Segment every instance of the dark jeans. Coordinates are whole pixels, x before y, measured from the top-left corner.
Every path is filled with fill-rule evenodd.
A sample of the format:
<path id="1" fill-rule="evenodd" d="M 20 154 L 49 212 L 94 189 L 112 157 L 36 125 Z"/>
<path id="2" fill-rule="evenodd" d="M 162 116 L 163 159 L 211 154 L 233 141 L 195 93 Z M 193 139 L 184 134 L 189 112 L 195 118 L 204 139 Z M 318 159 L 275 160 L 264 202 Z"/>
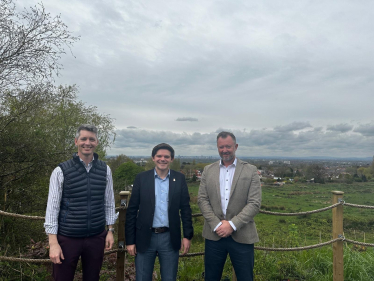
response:
<path id="1" fill-rule="evenodd" d="M 79 258 L 80 256 L 82 261 L 83 277 L 83 281 L 94 281 L 99 280 L 100 276 L 99 275 L 103 261 L 105 242 L 107 232 L 106 230 L 98 235 L 90 237 L 80 238 L 73 238 L 60 235 L 56 235 L 64 256 L 64 260 L 62 260 L 62 264 L 53 264 L 53 276 L 55 281 L 68 281 L 73 280 Z"/>
<path id="2" fill-rule="evenodd" d="M 231 236 L 225 238 L 221 238 L 220 240 L 216 241 L 205 239 L 205 281 L 217 281 L 221 280 L 222 273 L 225 262 L 228 253 L 232 262 L 238 281 L 253 281 L 254 253 L 254 244 L 245 244 L 239 243 L 233 240 Z"/>
<path id="3" fill-rule="evenodd" d="M 138 252 L 135 259 L 136 271 L 136 281 L 152 281 L 153 272 L 156 255 L 158 253 L 159 260 L 160 266 L 161 277 L 162 281 L 175 281 L 177 277 L 178 264 L 179 254 L 179 250 L 174 250 L 171 245 L 170 232 L 158 233 L 160 234 L 152 233 L 150 245 L 146 252 L 140 253 Z"/>

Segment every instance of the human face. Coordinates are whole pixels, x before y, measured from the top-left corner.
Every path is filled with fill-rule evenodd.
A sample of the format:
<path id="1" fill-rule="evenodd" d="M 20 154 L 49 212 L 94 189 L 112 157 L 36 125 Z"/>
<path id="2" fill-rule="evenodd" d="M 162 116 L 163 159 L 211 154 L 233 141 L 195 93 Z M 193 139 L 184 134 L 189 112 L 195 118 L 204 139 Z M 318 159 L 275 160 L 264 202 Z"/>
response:
<path id="1" fill-rule="evenodd" d="M 80 133 L 79 137 L 75 139 L 75 145 L 77 146 L 78 150 L 78 154 L 81 158 L 85 157 L 86 158 L 93 156 L 94 151 L 96 147 L 98 144 L 98 140 L 96 134 L 92 132 L 84 130 L 81 130 Z"/>
<path id="2" fill-rule="evenodd" d="M 222 159 L 222 160 L 225 165 L 230 165 L 234 162 L 235 158 L 235 151 L 237 150 L 238 144 L 235 143 L 231 136 L 228 136 L 225 138 L 220 137 L 217 141 L 217 146 L 219 154 Z"/>
<path id="3" fill-rule="evenodd" d="M 156 171 L 159 173 L 165 172 L 169 170 L 170 165 L 173 160 L 171 157 L 171 153 L 169 150 L 165 149 L 159 149 L 156 153 L 154 157 L 152 157 L 152 159 L 155 164 Z"/>

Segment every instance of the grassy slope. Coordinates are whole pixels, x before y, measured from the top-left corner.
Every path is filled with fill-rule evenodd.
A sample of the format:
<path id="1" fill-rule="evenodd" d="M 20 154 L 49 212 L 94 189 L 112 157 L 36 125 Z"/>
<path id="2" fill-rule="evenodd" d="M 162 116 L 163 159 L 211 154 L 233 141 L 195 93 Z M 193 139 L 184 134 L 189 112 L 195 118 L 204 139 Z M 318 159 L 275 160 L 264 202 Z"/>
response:
<path id="1" fill-rule="evenodd" d="M 282 187 L 263 187 L 262 209 L 278 212 L 295 212 L 313 210 L 331 205 L 332 190 L 345 191 L 344 198 L 347 203 L 374 205 L 374 182 L 369 183 L 339 184 L 326 184 L 322 185 L 314 184 L 286 185 Z M 299 252 L 275 252 L 255 251 L 255 280 L 283 280 L 280 278 L 290 278 L 290 280 L 332 280 L 332 254 L 331 245 L 321 248 Z M 319 243 L 320 234 L 323 242 L 331 239 L 331 210 L 321 213 L 305 216 L 289 217 L 258 214 L 255 219 L 260 237 L 258 246 L 283 247 L 310 245 Z M 344 258 L 345 270 L 345 280 L 374 280 L 374 253 L 372 248 L 361 248 L 348 244 L 345 248 Z M 344 207 L 344 233 L 346 237 L 354 240 L 363 241 L 365 232 L 366 243 L 374 243 L 374 233 L 373 229 L 374 221 L 373 210 Z M 21 280 L 16 276 L 23 276 L 23 280 L 45 280 L 49 275 L 43 265 L 24 264 L 7 262 L 0 262 L 0 280 Z M 179 280 L 203 280 L 204 264 L 204 256 L 188 258 L 181 258 L 179 265 Z M 204 241 L 201 235 L 203 222 L 203 217 L 193 218 L 195 233 L 192 243 L 190 253 L 204 251 Z M 107 257 L 103 267 L 101 280 L 115 280 L 114 257 Z M 192 212 L 200 213 L 197 203 L 198 183 L 189 184 Z M 231 280 L 232 274 L 231 264 L 229 258 L 224 270 L 223 280 Z M 129 258 L 126 267 L 130 274 L 127 278 L 131 280 L 134 275 L 133 264 L 133 258 Z M 13 272 L 15 277 L 11 278 L 4 277 L 5 270 Z M 159 280 L 159 266 L 157 262 L 155 266 L 157 276 L 154 280 Z M 40 223 L 40 232 L 43 227 Z"/>
<path id="2" fill-rule="evenodd" d="M 348 184 L 314 184 L 286 185 L 282 187 L 263 187 L 263 194 L 262 209 L 278 212 L 296 212 L 314 210 L 331 205 L 332 191 L 336 190 L 345 191 L 344 198 L 347 203 L 374 205 L 374 182 L 368 183 Z M 256 245 L 275 247 L 286 247 L 310 245 L 319 243 L 320 237 L 323 242 L 331 239 L 332 223 L 331 225 L 332 210 L 306 216 L 296 216 L 289 217 L 260 214 L 256 216 L 256 222 L 261 242 Z M 303 280 L 332 280 L 332 256 L 331 245 L 318 249 L 299 252 L 282 252 L 278 253 L 272 252 L 256 251 L 256 259 L 255 268 L 256 280 L 280 280 L 280 278 L 287 278 Z M 348 244 L 345 250 L 345 280 L 374 280 L 374 254 L 371 248 L 361 252 L 355 250 L 362 250 Z M 344 207 L 344 231 L 347 238 L 363 241 L 365 232 L 366 243 L 374 243 L 374 235 L 372 228 L 374 222 L 372 214 L 373 210 Z M 180 280 L 202 280 L 201 275 L 203 271 L 203 257 L 195 257 L 197 258 L 181 259 L 179 271 Z M 203 241 L 201 237 L 203 218 L 194 218 L 195 235 L 190 252 L 196 252 L 203 251 Z M 191 184 L 189 188 L 191 196 L 191 205 L 194 214 L 200 212 L 197 205 L 198 184 Z M 231 279 L 232 270 L 228 262 L 224 271 L 224 277 Z"/>

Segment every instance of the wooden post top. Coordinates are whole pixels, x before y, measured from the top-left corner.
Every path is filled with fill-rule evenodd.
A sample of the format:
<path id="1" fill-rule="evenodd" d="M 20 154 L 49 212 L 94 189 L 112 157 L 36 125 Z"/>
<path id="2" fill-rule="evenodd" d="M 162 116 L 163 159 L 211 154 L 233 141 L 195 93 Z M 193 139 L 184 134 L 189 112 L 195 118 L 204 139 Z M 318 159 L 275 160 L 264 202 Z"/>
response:
<path id="1" fill-rule="evenodd" d="M 130 191 L 122 191 L 118 194 L 123 195 L 130 195 L 131 194 Z"/>
<path id="2" fill-rule="evenodd" d="M 332 191 L 332 194 L 337 195 L 342 195 L 345 193 L 341 191 Z"/>

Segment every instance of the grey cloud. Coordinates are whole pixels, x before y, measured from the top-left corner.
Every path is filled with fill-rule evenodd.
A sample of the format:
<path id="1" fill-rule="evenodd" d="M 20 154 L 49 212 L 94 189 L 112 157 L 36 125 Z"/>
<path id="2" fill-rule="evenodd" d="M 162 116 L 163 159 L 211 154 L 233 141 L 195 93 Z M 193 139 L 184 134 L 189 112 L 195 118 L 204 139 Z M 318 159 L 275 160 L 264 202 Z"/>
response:
<path id="1" fill-rule="evenodd" d="M 238 151 L 238 156 L 328 156 L 334 156 L 338 157 L 347 156 L 367 156 L 368 152 L 372 149 L 374 138 L 369 136 L 364 136 L 357 141 L 357 135 L 338 131 L 328 131 L 324 132 L 320 126 L 312 130 L 297 132 L 292 131 L 260 130 L 252 130 L 248 132 L 241 130 L 230 130 L 236 135 L 239 146 Z M 172 145 L 178 155 L 217 155 L 216 148 L 216 132 L 206 133 L 177 133 L 166 131 L 134 130 L 125 129 L 117 131 L 116 150 L 121 149 L 122 153 L 126 154 L 135 149 L 143 149 L 148 153 L 154 145 L 162 142 L 166 142 Z M 366 133 L 369 132 L 374 136 L 374 124 L 369 128 L 368 124 L 367 127 L 362 126 Z M 304 126 L 293 126 L 299 128 Z"/>
<path id="2" fill-rule="evenodd" d="M 336 131 L 344 133 L 352 130 L 353 129 L 353 125 L 351 125 L 344 123 L 345 124 L 330 125 L 326 127 L 327 130 L 332 131 Z"/>
<path id="3" fill-rule="evenodd" d="M 312 127 L 309 122 L 293 122 L 293 123 L 283 126 L 277 126 L 273 129 L 276 131 L 281 132 L 288 132 L 300 130 L 307 128 Z"/>
<path id="4" fill-rule="evenodd" d="M 137 127 L 133 126 L 128 126 L 127 129 L 137 129 Z"/>
<path id="5" fill-rule="evenodd" d="M 354 134 L 341 124 L 369 123 L 372 118 L 372 106 L 370 102 L 374 85 L 374 57 L 372 53 L 373 38 L 372 33 L 374 1 L 366 1 L 364 5 L 357 5 L 352 1 L 302 1 L 296 6 L 289 0 L 276 4 L 265 1 L 249 4 L 245 1 L 219 2 L 212 6 L 209 1 L 165 2 L 149 1 L 146 5 L 138 1 L 66 1 L 49 0 L 45 10 L 55 15 L 60 14 L 75 36 L 81 35 L 81 40 L 72 47 L 74 57 L 68 54 L 61 59 L 64 69 L 56 80 L 57 84 L 79 85 L 82 102 L 96 106 L 100 112 L 109 113 L 119 128 L 126 128 L 127 124 L 136 124 L 137 128 L 128 127 L 116 141 L 116 151 L 134 154 L 145 151 L 166 139 L 185 153 L 215 153 L 216 128 L 248 128 L 244 131 L 235 131 L 238 140 L 240 153 L 252 154 L 293 154 L 307 155 L 312 153 L 337 154 L 368 153 L 362 149 L 351 146 L 351 135 L 363 137 L 358 140 L 363 147 L 372 140 L 373 131 L 370 126 L 357 126 Z M 195 116 L 198 121 L 198 134 L 195 122 L 176 122 L 177 116 Z M 34 5 L 35 0 L 19 0 L 25 7 Z M 155 109 L 163 111 L 155 115 Z M 269 129 L 261 131 L 256 130 L 265 127 Z M 155 23 L 160 23 L 158 28 L 153 27 Z M 290 119 L 297 121 L 288 125 Z M 165 127 L 171 132 L 163 132 Z M 343 146 L 346 151 L 338 151 Z M 305 129 L 315 130 L 308 133 Z"/>
<path id="6" fill-rule="evenodd" d="M 192 121 L 190 122 L 198 121 L 198 119 L 197 118 L 189 117 L 180 117 L 182 118 L 177 118 L 176 121 Z"/>
<path id="7" fill-rule="evenodd" d="M 354 129 L 354 132 L 360 133 L 364 136 L 374 136 L 374 124 L 363 124 Z"/>

